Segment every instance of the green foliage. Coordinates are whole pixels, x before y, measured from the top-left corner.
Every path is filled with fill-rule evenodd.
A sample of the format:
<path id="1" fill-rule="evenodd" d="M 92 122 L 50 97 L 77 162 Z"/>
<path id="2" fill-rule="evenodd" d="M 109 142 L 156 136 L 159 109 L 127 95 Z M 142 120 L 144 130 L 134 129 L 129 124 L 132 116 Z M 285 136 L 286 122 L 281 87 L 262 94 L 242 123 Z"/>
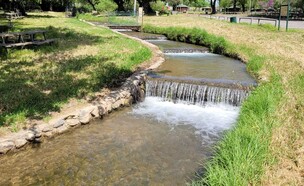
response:
<path id="1" fill-rule="evenodd" d="M 247 70 L 251 73 L 257 76 L 257 74 L 261 69 L 263 65 L 265 57 L 258 56 L 254 56 L 248 61 L 247 66 Z"/>
<path id="2" fill-rule="evenodd" d="M 86 13 L 84 14 L 77 14 L 77 18 L 80 19 L 82 19 L 88 21 L 100 22 L 104 23 L 108 22 L 108 18 L 107 17 L 99 16 L 98 17 L 93 15 L 90 13 Z"/>
<path id="3" fill-rule="evenodd" d="M 211 34 L 209 34 L 204 30 L 196 28 L 191 28 L 171 27 L 165 28 L 149 26 L 150 25 L 145 25 L 143 29 L 145 32 L 149 32 L 154 33 L 167 35 L 168 39 L 178 41 L 184 42 L 191 43 L 204 46 L 209 47 L 212 52 L 215 53 L 227 55 L 235 55 L 234 53 L 230 53 L 226 52 L 226 48 L 228 48 L 228 43 L 223 37 L 219 37 Z"/>
<path id="4" fill-rule="evenodd" d="M 231 6 L 232 5 L 232 1 L 230 0 L 221 0 L 220 3 L 220 7 L 225 8 L 227 8 Z"/>
<path id="5" fill-rule="evenodd" d="M 96 6 L 96 10 L 99 12 L 110 12 L 116 10 L 118 7 L 116 3 L 114 1 L 110 0 L 100 0 L 100 1 Z"/>
<path id="6" fill-rule="evenodd" d="M 165 7 L 165 3 L 159 0 L 155 1 L 157 2 L 150 2 L 150 7 L 151 5 L 152 10 L 156 12 L 157 11 L 161 13 L 166 14 L 168 13 L 168 10 L 166 6 Z"/>
<path id="7" fill-rule="evenodd" d="M 204 0 L 184 0 L 183 4 L 184 3 L 186 5 L 193 7 L 205 7 L 209 6 L 209 3 Z"/>

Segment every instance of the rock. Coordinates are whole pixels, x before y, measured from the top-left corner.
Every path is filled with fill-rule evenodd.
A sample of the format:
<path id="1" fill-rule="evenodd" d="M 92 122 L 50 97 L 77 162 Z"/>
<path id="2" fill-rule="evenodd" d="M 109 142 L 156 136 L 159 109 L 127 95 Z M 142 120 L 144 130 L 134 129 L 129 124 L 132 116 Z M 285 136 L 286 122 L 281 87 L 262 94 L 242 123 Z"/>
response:
<path id="1" fill-rule="evenodd" d="M 53 130 L 53 128 L 49 125 L 47 125 L 43 127 L 41 131 L 44 132 L 48 132 Z"/>
<path id="2" fill-rule="evenodd" d="M 65 121 L 66 120 L 61 119 L 57 121 L 53 124 L 54 129 L 55 128 L 57 128 L 63 125 L 64 125 Z"/>
<path id="3" fill-rule="evenodd" d="M 64 122 L 66 122 L 66 124 L 72 127 L 73 127 L 80 124 L 80 121 L 77 119 L 68 119 Z"/>
<path id="4" fill-rule="evenodd" d="M 58 128 L 57 127 L 57 131 L 60 135 L 61 134 L 67 131 L 68 129 L 69 128 L 65 125 L 62 126 Z"/>
<path id="5" fill-rule="evenodd" d="M 97 106 L 94 106 L 94 108 L 91 112 L 92 116 L 95 117 L 99 117 L 99 110 Z"/>
<path id="6" fill-rule="evenodd" d="M 138 93 L 139 95 L 138 94 L 139 98 L 138 96 L 138 101 L 143 102 L 145 98 L 145 91 L 142 89 L 140 89 Z"/>
<path id="7" fill-rule="evenodd" d="M 35 138 L 35 136 L 33 132 L 30 131 L 26 133 L 25 138 L 25 139 L 29 141 L 33 141 Z"/>
<path id="8" fill-rule="evenodd" d="M 112 109 L 116 109 L 119 108 L 122 104 L 121 98 L 120 100 L 118 100 L 112 104 Z"/>
<path id="9" fill-rule="evenodd" d="M 98 106 L 98 108 L 100 117 L 101 116 L 105 115 L 107 112 L 106 108 L 102 105 Z"/>
<path id="10" fill-rule="evenodd" d="M 88 112 L 88 110 L 81 110 L 80 114 L 79 115 L 79 120 L 81 124 L 88 124 L 90 121 L 92 117 L 90 112 L 92 111 Z"/>
<path id="11" fill-rule="evenodd" d="M 0 142 L 0 154 L 6 154 L 7 152 L 15 147 L 15 144 L 11 141 L 4 141 Z"/>
<path id="12" fill-rule="evenodd" d="M 137 86 L 139 84 L 139 80 L 135 80 L 134 79 L 133 84 Z"/>
<path id="13" fill-rule="evenodd" d="M 43 123 L 38 125 L 37 124 L 36 129 L 41 132 L 46 132 L 54 129 L 50 126 L 50 125 L 46 123 Z"/>
<path id="14" fill-rule="evenodd" d="M 40 138 L 42 136 L 41 132 L 36 132 L 35 134 L 35 138 Z"/>
<path id="15" fill-rule="evenodd" d="M 133 97 L 131 96 L 127 97 L 129 98 L 124 99 L 124 105 L 127 106 L 131 106 L 133 102 Z"/>
<path id="16" fill-rule="evenodd" d="M 22 138 L 18 139 L 17 138 L 14 142 L 17 149 L 21 148 L 22 147 L 27 144 L 27 140 Z"/>
<path id="17" fill-rule="evenodd" d="M 52 131 L 48 131 L 48 132 L 43 133 L 43 136 L 48 137 L 52 137 L 53 136 L 53 132 Z"/>

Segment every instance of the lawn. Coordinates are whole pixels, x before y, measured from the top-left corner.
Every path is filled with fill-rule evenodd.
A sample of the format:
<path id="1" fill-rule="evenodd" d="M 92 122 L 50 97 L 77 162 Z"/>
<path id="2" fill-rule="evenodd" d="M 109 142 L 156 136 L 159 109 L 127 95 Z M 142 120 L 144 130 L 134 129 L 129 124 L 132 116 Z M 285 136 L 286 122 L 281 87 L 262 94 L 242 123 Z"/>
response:
<path id="1" fill-rule="evenodd" d="M 176 26 L 186 28 L 195 28 L 204 29 L 210 34 L 222 37 L 229 42 L 227 53 L 236 53 L 241 60 L 248 62 L 248 68 L 257 79 L 261 85 L 243 106 L 238 124 L 236 128 L 225 136 L 223 143 L 219 144 L 220 148 L 211 165 L 207 171 L 207 176 L 208 184 L 215 185 L 219 184 L 230 185 L 237 185 L 241 183 L 249 185 L 303 185 L 304 159 L 303 143 L 304 139 L 304 125 L 303 127 L 304 113 L 304 30 L 277 31 L 274 27 L 267 25 L 260 26 L 244 24 L 235 24 L 217 20 L 212 20 L 196 16 L 184 15 L 176 15 L 172 16 L 150 17 L 144 17 L 144 24 L 160 27 L 165 27 Z M 169 34 L 174 35 L 174 27 L 171 34 L 168 30 Z M 253 146 L 260 143 L 264 146 Z M 160 32 L 165 31 L 159 28 Z M 188 37 L 186 32 L 185 38 Z"/>
<path id="2" fill-rule="evenodd" d="M 33 119 L 46 119 L 51 111 L 59 111 L 61 107 L 71 99 L 75 99 L 80 100 L 89 96 L 93 96 L 95 92 L 100 90 L 105 87 L 116 87 L 120 85 L 122 79 L 130 75 L 137 65 L 151 57 L 151 51 L 137 42 L 114 33 L 108 29 L 92 26 L 73 18 L 66 18 L 60 13 L 48 13 L 32 14 L 21 20 L 14 21 L 14 27 L 12 31 L 19 31 L 39 29 L 43 29 L 47 30 L 47 38 L 57 38 L 56 44 L 36 47 L 30 47 L 23 49 L 15 49 L 9 50 L 8 55 L 3 49 L 1 52 L 0 75 L 0 123 L 2 134 L 8 130 L 16 131 L 25 126 L 26 121 Z"/>

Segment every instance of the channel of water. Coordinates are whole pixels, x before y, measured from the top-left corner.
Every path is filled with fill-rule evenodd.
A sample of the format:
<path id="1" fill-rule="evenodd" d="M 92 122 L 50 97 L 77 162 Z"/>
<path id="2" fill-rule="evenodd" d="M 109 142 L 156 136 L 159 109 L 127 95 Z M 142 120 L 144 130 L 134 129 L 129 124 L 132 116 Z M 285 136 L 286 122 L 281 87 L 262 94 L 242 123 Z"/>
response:
<path id="1" fill-rule="evenodd" d="M 40 185 L 44 184 L 55 185 L 164 185 L 184 185 L 191 180 L 202 167 L 204 163 L 212 154 L 212 148 L 224 132 L 232 128 L 237 119 L 240 108 L 241 96 L 245 99 L 246 95 L 241 91 L 233 94 L 227 89 L 188 84 L 172 81 L 164 84 L 153 78 L 147 82 L 147 93 L 145 101 L 129 108 L 125 108 L 113 113 L 101 120 L 96 120 L 92 124 L 83 126 L 41 144 L 37 144 L 20 152 L 0 157 L 0 185 Z M 169 49 L 175 53 L 166 53 L 166 61 L 155 71 L 162 77 L 180 78 L 199 82 L 202 78 L 217 81 L 242 82 L 240 83 L 255 84 L 254 80 L 247 74 L 245 65 L 239 61 L 213 54 L 206 53 L 207 49 L 203 47 L 170 41 L 166 41 L 164 37 L 147 34 L 152 43 L 157 45 L 164 50 Z M 138 33 L 140 38 L 145 39 L 145 33 L 124 32 L 135 37 Z M 226 96 L 225 101 L 219 99 Z M 178 54 L 175 49 L 179 49 Z"/>

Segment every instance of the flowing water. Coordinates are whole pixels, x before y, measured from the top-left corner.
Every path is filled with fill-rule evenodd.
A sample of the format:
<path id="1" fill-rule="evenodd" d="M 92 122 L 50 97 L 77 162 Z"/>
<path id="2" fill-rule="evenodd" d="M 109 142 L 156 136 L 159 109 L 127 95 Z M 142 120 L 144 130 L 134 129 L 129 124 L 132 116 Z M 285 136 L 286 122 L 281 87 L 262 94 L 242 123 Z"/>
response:
<path id="1" fill-rule="evenodd" d="M 248 97 L 249 91 L 245 90 L 228 88 L 217 87 L 205 85 L 200 85 L 185 83 L 165 81 L 149 80 L 146 83 L 146 88 L 147 96 L 160 97 L 165 101 L 180 102 L 178 103 L 192 104 L 202 106 L 207 103 L 221 103 L 233 105 L 240 106 L 243 101 Z"/>
<path id="2" fill-rule="evenodd" d="M 0 185 L 120 185 L 183 185 L 192 178 L 200 168 L 199 163 L 210 155 L 210 145 L 218 139 L 220 133 L 230 128 L 237 118 L 239 108 L 225 105 L 220 106 L 210 105 L 203 107 L 192 105 L 175 104 L 170 102 L 164 102 L 156 98 L 151 97 L 133 108 L 127 108 L 114 113 L 102 120 L 98 121 L 66 134 L 59 136 L 36 147 L 11 155 L 0 157 Z"/>
<path id="3" fill-rule="evenodd" d="M 145 101 L 130 108 L 125 108 L 113 113 L 101 120 L 97 120 L 90 125 L 86 125 L 40 144 L 35 145 L 15 154 L 0 157 L 0 185 L 184 185 L 193 179 L 196 172 L 202 170 L 205 160 L 212 156 L 212 149 L 214 145 L 221 137 L 224 132 L 232 128 L 238 117 L 240 105 L 250 92 L 246 89 L 238 89 L 227 87 L 221 87 L 176 81 L 173 79 L 190 79 L 194 81 L 198 81 L 203 78 L 216 82 L 246 82 L 250 84 L 256 82 L 246 73 L 245 65 L 238 61 L 214 54 L 205 53 L 207 48 L 170 41 L 149 40 L 169 53 L 166 54 L 166 61 L 157 70 L 162 76 L 171 77 L 172 81 L 165 81 L 160 78 L 149 79 L 146 84 L 146 97 Z M 141 34 L 137 37 L 149 39 L 162 39 L 163 36 Z M 136 37 L 136 33 L 130 32 L 129 33 Z"/>

